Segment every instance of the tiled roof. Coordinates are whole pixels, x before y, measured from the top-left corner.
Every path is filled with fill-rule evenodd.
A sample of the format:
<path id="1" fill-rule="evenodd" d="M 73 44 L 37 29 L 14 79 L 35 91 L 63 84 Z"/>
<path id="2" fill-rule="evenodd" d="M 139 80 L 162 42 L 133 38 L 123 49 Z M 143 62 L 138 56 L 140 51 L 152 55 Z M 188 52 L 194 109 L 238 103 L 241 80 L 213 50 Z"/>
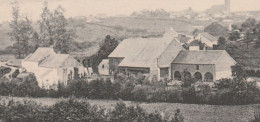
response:
<path id="1" fill-rule="evenodd" d="M 124 58 L 120 64 L 119 65 L 119 66 L 124 67 L 150 67 L 159 57 L 174 40 L 176 43 L 180 43 L 176 41 L 178 40 L 166 38 L 138 38 L 136 39 L 127 39 L 121 42 L 117 48 L 109 55 L 110 58 L 114 57 L 115 58 Z"/>
<path id="2" fill-rule="evenodd" d="M 46 47 L 39 47 L 34 53 L 26 57 L 24 60 L 29 61 L 31 61 L 38 62 L 44 59 L 53 54 L 55 54 L 54 50 L 52 49 L 54 48 Z"/>
<path id="3" fill-rule="evenodd" d="M 203 33 L 200 35 L 208 39 L 209 41 L 214 42 L 218 40 L 217 38 L 206 32 L 204 33 Z"/>
<path id="4" fill-rule="evenodd" d="M 222 54 L 227 53 L 223 50 L 203 50 L 197 51 L 193 50 L 195 51 L 187 50 L 182 50 L 177 56 L 174 60 L 173 63 L 184 64 L 216 64 L 218 60 L 221 56 Z"/>
<path id="5" fill-rule="evenodd" d="M 54 68 L 61 67 L 75 67 L 82 66 L 82 64 L 81 64 L 76 60 L 74 58 L 67 54 L 54 54 L 52 55 L 47 58 L 42 62 L 39 65 L 39 66 L 44 67 Z"/>

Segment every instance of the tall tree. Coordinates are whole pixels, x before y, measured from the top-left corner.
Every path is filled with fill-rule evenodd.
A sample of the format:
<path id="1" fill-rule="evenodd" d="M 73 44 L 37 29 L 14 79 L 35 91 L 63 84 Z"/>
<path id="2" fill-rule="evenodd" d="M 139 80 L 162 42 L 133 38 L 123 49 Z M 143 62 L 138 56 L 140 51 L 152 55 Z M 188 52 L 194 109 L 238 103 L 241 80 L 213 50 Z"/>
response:
<path id="1" fill-rule="evenodd" d="M 249 18 L 244 22 L 243 22 L 241 26 L 243 31 L 252 31 L 255 27 L 257 23 L 257 20 L 254 18 Z"/>
<path id="2" fill-rule="evenodd" d="M 75 37 L 76 36 L 74 32 L 71 28 L 69 28 L 67 20 L 64 15 L 64 9 L 60 6 L 54 11 L 52 20 L 53 22 L 53 28 L 54 39 L 55 49 L 61 53 L 67 53 L 71 50 L 69 50 L 69 46 Z"/>
<path id="3" fill-rule="evenodd" d="M 113 38 L 109 35 L 107 35 L 104 40 L 100 43 L 99 50 L 95 56 L 93 58 L 94 61 L 91 63 L 93 63 L 92 65 L 93 71 L 97 72 L 98 68 L 97 70 L 97 67 L 99 64 L 103 59 L 107 59 L 110 53 L 112 53 L 113 50 L 117 47 L 119 43 L 118 42 L 115 38 Z"/>
<path id="4" fill-rule="evenodd" d="M 39 23 L 40 25 L 40 40 L 41 38 L 40 46 L 49 46 L 54 44 L 54 42 L 53 38 L 54 34 L 52 28 L 53 30 L 53 20 L 52 22 L 53 15 L 51 11 L 50 11 L 48 7 L 48 3 L 49 2 L 45 1 L 43 7 L 43 11 L 41 15 L 41 19 Z"/>
<path id="5" fill-rule="evenodd" d="M 233 32 L 229 34 L 229 39 L 232 41 L 238 41 L 236 40 L 240 39 L 240 33 L 237 31 L 231 31 Z"/>
<path id="6" fill-rule="evenodd" d="M 13 5 L 12 10 L 13 8 L 13 14 L 12 12 L 13 18 L 13 19 L 10 25 L 10 28 L 13 30 L 7 34 L 10 36 L 11 41 L 15 41 L 13 45 L 13 48 L 17 51 L 15 51 L 19 58 L 25 57 L 30 51 L 29 52 L 31 40 L 32 39 L 32 35 L 34 31 L 31 25 L 32 22 L 26 17 L 24 18 L 20 18 L 19 13 L 19 6 L 17 1 L 16 1 L 12 3 Z"/>
<path id="7" fill-rule="evenodd" d="M 255 34 L 249 31 L 247 31 L 245 35 L 244 42 L 245 42 L 247 46 L 247 50 L 249 48 L 249 44 L 253 41 L 254 41 L 255 37 Z"/>
<path id="8" fill-rule="evenodd" d="M 10 24 L 10 28 L 13 30 L 7 34 L 10 36 L 10 40 L 13 41 L 15 41 L 14 46 L 17 46 L 17 48 L 13 48 L 17 51 L 14 52 L 17 52 L 18 58 L 21 58 L 21 54 L 20 50 L 19 52 L 20 48 L 19 46 L 18 48 L 20 42 L 18 34 L 19 33 L 18 30 L 19 25 L 18 20 L 20 16 L 19 13 L 19 6 L 17 1 L 14 1 L 12 4 L 12 11 L 13 9 L 12 16 L 13 19 Z"/>
<path id="9" fill-rule="evenodd" d="M 226 39 L 223 37 L 219 37 L 218 41 L 218 45 L 220 45 L 224 46 L 226 43 Z"/>

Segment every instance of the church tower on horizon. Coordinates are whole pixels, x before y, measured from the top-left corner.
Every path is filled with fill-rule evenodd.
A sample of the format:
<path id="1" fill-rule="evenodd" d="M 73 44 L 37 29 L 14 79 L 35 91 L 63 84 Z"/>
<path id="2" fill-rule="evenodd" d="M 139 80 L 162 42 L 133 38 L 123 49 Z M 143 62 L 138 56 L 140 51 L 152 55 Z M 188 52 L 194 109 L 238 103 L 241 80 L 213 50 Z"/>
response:
<path id="1" fill-rule="evenodd" d="M 231 4 L 230 0 L 225 0 L 225 6 L 228 16 L 230 16 L 231 10 L 230 11 L 231 5 Z"/>

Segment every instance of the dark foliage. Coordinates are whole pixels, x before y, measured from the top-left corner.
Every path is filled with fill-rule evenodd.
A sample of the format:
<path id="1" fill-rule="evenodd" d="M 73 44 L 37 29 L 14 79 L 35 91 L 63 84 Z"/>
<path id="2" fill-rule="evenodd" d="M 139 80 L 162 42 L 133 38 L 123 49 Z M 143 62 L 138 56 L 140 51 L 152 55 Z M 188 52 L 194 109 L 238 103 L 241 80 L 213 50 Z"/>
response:
<path id="1" fill-rule="evenodd" d="M 240 71 L 240 68 L 233 68 L 238 71 L 234 71 L 234 79 L 222 79 L 215 83 L 217 90 L 213 90 L 210 86 L 201 82 L 195 82 L 194 78 L 191 77 L 189 73 L 183 73 L 183 85 L 173 86 L 167 86 L 167 80 L 161 81 L 148 82 L 146 78 L 130 76 L 118 75 L 112 83 L 110 79 L 102 79 L 94 80 L 89 82 L 84 79 L 76 79 L 68 81 L 68 85 L 59 84 L 57 89 L 54 90 L 50 89 L 48 90 L 39 88 L 36 81 L 35 77 L 28 78 L 24 80 L 14 78 L 12 82 L 2 82 L 0 85 L 0 95 L 7 96 L 9 95 L 22 97 L 26 96 L 33 97 L 68 97 L 73 96 L 78 98 L 101 99 L 120 99 L 133 101 L 148 102 L 176 102 L 181 103 L 204 104 L 215 104 L 219 105 L 226 104 L 224 105 L 235 104 L 251 104 L 260 102 L 260 92 L 256 85 L 256 82 L 247 82 L 243 76 L 244 75 L 235 76 L 238 74 L 243 74 L 244 71 Z M 144 81 L 139 81 L 142 79 Z"/>
<path id="2" fill-rule="evenodd" d="M 68 100 L 64 100 L 57 103 L 51 106 L 43 106 L 31 100 L 17 101 L 16 102 L 12 99 L 8 101 L 2 101 L 0 104 L 0 120 L 10 122 L 37 122 L 41 121 L 60 122 L 73 122 L 77 121 L 84 122 L 82 121 L 89 122 L 109 122 L 107 121 L 116 122 L 122 122 L 120 121 L 129 122 L 136 121 L 149 122 L 153 121 L 158 122 L 167 121 L 163 117 L 156 113 L 147 113 L 145 110 L 138 106 L 127 106 L 123 103 L 118 103 L 112 111 L 107 110 L 98 106 L 94 105 L 93 106 L 84 100 L 75 100 L 73 97 Z"/>
<path id="3" fill-rule="evenodd" d="M 254 117 L 255 118 L 249 121 L 250 122 L 260 122 L 260 114 L 255 114 Z"/>

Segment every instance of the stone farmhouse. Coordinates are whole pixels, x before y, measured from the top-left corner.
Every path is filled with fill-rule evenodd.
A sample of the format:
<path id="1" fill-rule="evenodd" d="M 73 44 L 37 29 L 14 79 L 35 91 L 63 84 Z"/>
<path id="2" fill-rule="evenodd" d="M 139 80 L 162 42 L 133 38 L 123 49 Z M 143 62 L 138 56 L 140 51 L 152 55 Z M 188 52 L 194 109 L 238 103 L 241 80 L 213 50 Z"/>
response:
<path id="1" fill-rule="evenodd" d="M 185 50 L 182 46 L 176 35 L 171 38 L 169 36 L 162 38 L 147 38 L 127 39 L 123 40 L 113 52 L 108 56 L 109 62 L 109 73 L 112 74 L 120 72 L 121 73 L 133 73 L 135 74 L 140 73 L 147 74 L 151 77 L 157 77 L 159 80 L 166 77 L 170 79 L 176 79 L 178 80 L 181 76 L 181 74 L 184 70 L 189 72 L 191 76 L 193 76 L 199 80 L 208 81 L 214 81 L 223 78 L 230 78 L 232 73 L 230 67 L 236 64 L 235 60 L 225 51 L 213 50 Z"/>
<path id="2" fill-rule="evenodd" d="M 62 83 L 66 85 L 68 80 L 74 78 L 75 74 L 76 74 L 80 77 L 84 75 L 84 66 L 68 54 L 56 54 L 53 49 L 54 48 L 46 47 L 39 47 L 34 53 L 29 55 L 24 59 L 22 61 L 22 67 L 25 68 L 27 72 L 34 73 L 35 76 L 37 80 L 38 84 L 41 88 L 45 88 L 47 89 L 54 88 L 54 89 L 57 87 L 58 83 Z"/>
<path id="3" fill-rule="evenodd" d="M 218 80 L 222 78 L 231 78 L 232 75 L 231 66 L 235 66 L 236 62 L 226 51 L 222 50 L 183 50 L 179 52 L 179 53 L 173 61 L 171 65 L 172 79 L 180 79 L 181 77 L 181 73 L 185 70 L 188 74 L 192 76 L 198 80 L 207 81 L 214 81 Z"/>

